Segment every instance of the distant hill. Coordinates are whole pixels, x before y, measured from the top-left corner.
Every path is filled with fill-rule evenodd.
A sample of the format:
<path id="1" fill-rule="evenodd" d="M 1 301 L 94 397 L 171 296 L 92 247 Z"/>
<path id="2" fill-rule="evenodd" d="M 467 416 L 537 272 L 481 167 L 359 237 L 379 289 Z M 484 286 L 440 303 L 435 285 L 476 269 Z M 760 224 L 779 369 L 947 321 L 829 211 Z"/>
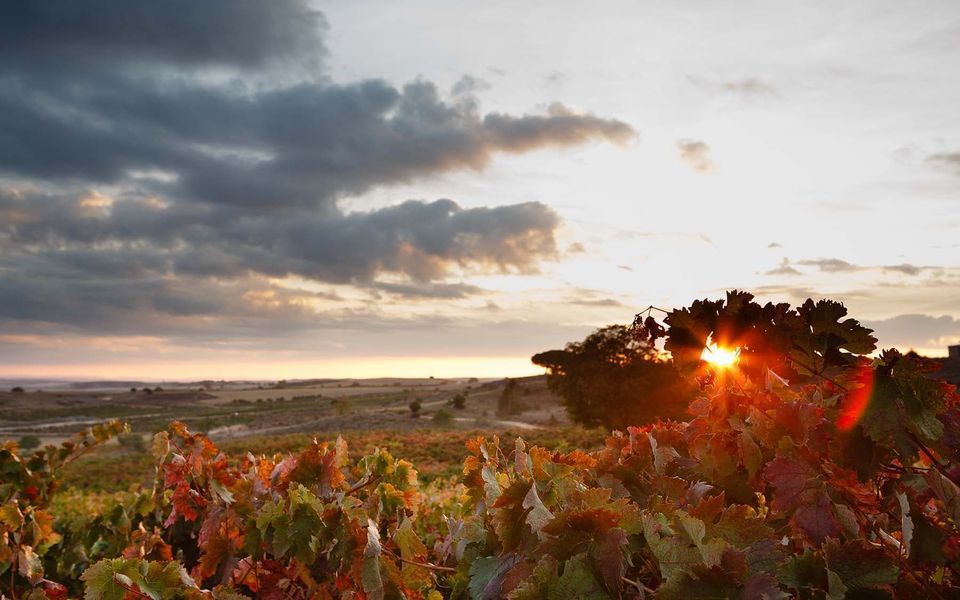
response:
<path id="1" fill-rule="evenodd" d="M 153 387 L 157 385 L 155 381 L 154 383 L 130 380 L 118 380 L 114 381 L 108 380 L 102 381 L 93 381 L 71 382 L 68 387 L 72 389 L 81 390 L 125 389 L 132 388 Z"/>

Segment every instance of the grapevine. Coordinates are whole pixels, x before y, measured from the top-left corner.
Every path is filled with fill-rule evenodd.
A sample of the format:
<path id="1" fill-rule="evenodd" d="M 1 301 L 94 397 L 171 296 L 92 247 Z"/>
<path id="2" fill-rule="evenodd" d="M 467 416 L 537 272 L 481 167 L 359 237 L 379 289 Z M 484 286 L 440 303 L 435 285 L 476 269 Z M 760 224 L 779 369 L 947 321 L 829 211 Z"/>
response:
<path id="1" fill-rule="evenodd" d="M 459 477 L 421 485 L 415 466 L 380 449 L 361 457 L 351 456 L 346 440 L 315 441 L 300 453 L 228 456 L 207 438 L 176 422 L 153 438 L 154 485 L 114 496 L 86 518 L 59 516 L 50 510 L 61 466 L 125 428 L 119 422 L 100 426 L 59 447 L 24 456 L 10 443 L 0 451 L 2 544 L 0 548 L 0 588 L 11 598 L 256 598 L 516 598 L 954 598 L 960 593 L 960 467 L 960 400 L 954 387 L 930 378 L 924 360 L 889 350 L 874 356 L 876 339 L 838 303 L 829 301 L 759 305 L 749 293 L 729 292 L 725 298 L 667 312 L 661 325 L 648 310 L 635 324 L 634 335 L 662 343 L 681 372 L 699 384 L 700 394 L 689 406 L 688 417 L 612 432 L 601 448 L 558 452 L 495 436 L 470 439 Z M 738 364 L 721 370 L 701 359 L 709 340 L 738 350 Z"/>

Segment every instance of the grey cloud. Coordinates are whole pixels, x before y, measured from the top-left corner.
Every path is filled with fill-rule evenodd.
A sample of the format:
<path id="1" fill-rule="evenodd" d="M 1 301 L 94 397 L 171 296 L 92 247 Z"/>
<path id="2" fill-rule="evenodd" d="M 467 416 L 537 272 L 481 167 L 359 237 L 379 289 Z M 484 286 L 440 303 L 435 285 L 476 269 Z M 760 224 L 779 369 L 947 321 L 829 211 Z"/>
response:
<path id="1" fill-rule="evenodd" d="M 491 87 L 490 83 L 483 79 L 469 75 L 465 75 L 452 86 L 451 90 L 452 96 L 471 96 L 479 92 L 488 91 Z"/>
<path id="2" fill-rule="evenodd" d="M 484 289 L 472 285 L 460 283 L 447 284 L 443 283 L 402 283 L 376 282 L 372 287 L 376 290 L 410 299 L 458 299 L 483 293 Z"/>
<path id="3" fill-rule="evenodd" d="M 206 64 L 257 66 L 278 58 L 301 59 L 319 59 L 324 53 L 321 35 L 326 26 L 323 17 L 303 0 L 264 2 L 253 0 L 166 0 L 162 2 L 91 0 L 76 2 L 69 0 L 14 0 L 0 4 L 0 62 L 45 62 L 62 66 L 109 61 L 167 63 L 190 66 Z"/>
<path id="4" fill-rule="evenodd" d="M 791 266 L 789 259 L 784 258 L 779 266 L 773 269 L 766 272 L 767 275 L 801 275 L 800 271 Z"/>
<path id="5" fill-rule="evenodd" d="M 485 136 L 488 143 L 501 150 L 511 152 L 524 152 L 539 146 L 548 144 L 563 145 L 581 144 L 594 139 L 601 139 L 616 143 L 626 143 L 636 138 L 637 134 L 633 128 L 621 121 L 605 119 L 590 115 L 579 114 L 559 103 L 553 103 L 549 107 L 546 115 L 531 115 L 516 117 L 499 113 L 488 114 L 482 119 Z"/>
<path id="6" fill-rule="evenodd" d="M 926 271 L 939 269 L 941 267 L 929 266 L 920 266 L 907 263 L 892 265 L 868 266 L 856 265 L 840 259 L 834 258 L 826 259 L 823 258 L 814 260 L 800 260 L 796 264 L 804 266 L 812 266 L 817 268 L 823 272 L 835 273 L 854 272 L 870 270 L 877 270 L 898 273 L 910 276 L 916 276 Z"/>
<path id="7" fill-rule="evenodd" d="M 709 156 L 710 147 L 704 142 L 699 140 L 689 139 L 682 139 L 677 141 L 677 146 L 680 151 L 680 159 L 695 171 L 703 173 L 710 171 L 715 166 Z"/>
<path id="8" fill-rule="evenodd" d="M 631 125 L 553 104 L 543 114 L 482 113 L 473 95 L 485 85 L 477 78 L 464 78 L 447 98 L 429 81 L 417 80 L 399 88 L 379 79 L 334 85 L 323 75 L 325 20 L 303 0 L 257 2 L 252 0 L 84 2 L 41 0 L 0 5 L 0 299 L 0 323 L 28 322 L 131 331 L 140 326 L 222 315 L 247 323 L 311 321 L 311 300 L 268 284 L 265 278 L 294 276 L 314 281 L 349 284 L 402 297 L 460 298 L 483 290 L 445 280 L 472 272 L 534 272 L 540 260 L 556 258 L 557 214 L 541 203 L 464 209 L 451 200 L 411 201 L 367 212 L 344 213 L 338 202 L 378 187 L 410 182 L 457 169 L 483 169 L 495 155 L 592 142 L 625 143 L 637 135 Z"/>
<path id="9" fill-rule="evenodd" d="M 776 90 L 772 85 L 758 78 L 746 78 L 744 79 L 721 82 L 719 86 L 723 91 L 736 94 L 765 96 L 766 95 L 776 95 Z"/>
<path id="10" fill-rule="evenodd" d="M 786 298 L 794 303 L 801 303 L 808 298 L 818 298 L 823 296 L 812 288 L 803 286 L 779 285 L 763 285 L 752 288 L 752 291 L 759 296 L 770 299 L 773 301 L 781 301 Z"/>
<path id="11" fill-rule="evenodd" d="M 941 153 L 935 153 L 928 156 L 926 160 L 931 163 L 938 166 L 953 170 L 955 173 L 960 174 L 960 152 L 945 152 Z"/>
<path id="12" fill-rule="evenodd" d="M 609 293 L 602 290 L 578 287 L 572 289 L 570 294 L 566 298 L 562 300 L 563 304 L 591 307 L 608 307 L 627 308 L 628 306 L 619 300 L 609 297 Z"/>
<path id="13" fill-rule="evenodd" d="M 904 263 L 897 265 L 888 265 L 881 268 L 885 271 L 889 271 L 902 273 L 902 274 L 914 276 L 919 274 L 926 268 L 910 264 Z"/>
<path id="14" fill-rule="evenodd" d="M 865 325 L 875 330 L 876 335 L 884 347 L 896 347 L 905 351 L 912 348 L 940 349 L 943 355 L 946 350 L 945 343 L 952 344 L 960 343 L 960 320 L 949 316 L 934 317 L 929 315 L 919 314 L 903 314 L 888 319 L 866 322 Z"/>
<path id="15" fill-rule="evenodd" d="M 778 96 L 776 88 L 769 81 L 756 77 L 748 77 L 739 79 L 721 80 L 710 79 L 693 76 L 688 76 L 688 80 L 698 87 L 716 94 L 726 94 L 740 97 L 745 100 L 753 98 L 758 99 L 765 97 Z"/>
<path id="16" fill-rule="evenodd" d="M 591 307 L 613 307 L 622 308 L 628 306 L 617 300 L 609 298 L 605 298 L 603 299 L 572 299 L 567 301 L 566 303 L 580 306 Z"/>
<path id="17" fill-rule="evenodd" d="M 597 140 L 623 142 L 634 134 L 626 123 L 578 114 L 555 104 L 546 115 L 478 114 L 472 104 L 445 103 L 432 83 L 418 80 L 399 90 L 378 79 L 344 86 L 307 84 L 246 94 L 227 88 L 150 85 L 117 77 L 93 92 L 69 86 L 0 94 L 0 124 L 5 134 L 0 140 L 0 172 L 53 180 L 115 184 L 129 182 L 130 171 L 154 169 L 174 174 L 172 181 L 147 184 L 156 193 L 189 201 L 274 211 L 293 206 L 328 206 L 341 196 L 361 193 L 375 186 L 399 183 L 455 169 L 484 167 L 496 152 L 524 152 L 546 146 L 567 146 Z M 56 105 L 50 107 L 34 98 L 57 95 Z"/>
<path id="18" fill-rule="evenodd" d="M 539 203 L 464 209 L 451 200 L 411 201 L 369 212 L 292 215 L 248 215 L 223 223 L 223 210 L 194 211 L 191 206 L 152 209 L 144 206 L 145 201 L 119 201 L 104 214 L 84 214 L 79 201 L 69 196 L 34 196 L 0 190 L 0 238 L 14 241 L 23 255 L 46 260 L 43 269 L 62 268 L 96 275 L 95 265 L 115 265 L 131 260 L 136 269 L 162 276 L 180 275 L 216 277 L 240 277 L 251 273 L 274 277 L 295 276 L 338 283 L 371 284 L 380 274 L 399 274 L 419 283 L 442 280 L 455 268 L 491 270 L 498 272 L 533 272 L 539 260 L 557 255 L 554 233 L 560 222 L 554 211 Z M 19 260 L 8 267 L 16 271 Z"/>
<path id="19" fill-rule="evenodd" d="M 560 86 L 564 84 L 567 79 L 567 75 L 560 71 L 553 71 L 546 75 L 544 82 L 548 86 Z"/>
<path id="20" fill-rule="evenodd" d="M 833 273 L 838 272 L 851 272 L 863 270 L 863 267 L 853 264 L 843 260 L 834 258 L 826 259 L 821 258 L 813 260 L 801 260 L 796 263 L 803 266 L 812 266 L 817 267 L 820 271 Z"/>

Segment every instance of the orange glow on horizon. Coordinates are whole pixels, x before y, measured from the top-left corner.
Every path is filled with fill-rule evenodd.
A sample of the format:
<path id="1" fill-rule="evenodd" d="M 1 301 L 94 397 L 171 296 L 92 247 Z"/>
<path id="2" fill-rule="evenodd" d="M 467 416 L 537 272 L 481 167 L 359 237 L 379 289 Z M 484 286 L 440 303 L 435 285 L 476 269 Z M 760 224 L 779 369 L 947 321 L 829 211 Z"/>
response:
<path id="1" fill-rule="evenodd" d="M 729 368 L 735 365 L 739 360 L 740 352 L 740 348 L 731 349 L 725 348 L 719 346 L 708 337 L 707 343 L 701 354 L 701 359 L 719 368 Z"/>
<path id="2" fill-rule="evenodd" d="M 543 374 L 543 369 L 532 364 L 527 356 L 431 357 L 393 357 L 319 358 L 315 360 L 254 360 L 241 357 L 214 362 L 205 356 L 203 361 L 168 360 L 163 362 L 83 363 L 66 365 L 48 364 L 0 365 L 0 377 L 15 378 L 40 378 L 85 380 L 96 379 L 108 379 L 158 381 L 188 381 L 209 379 L 242 380 L 262 380 L 332 378 L 425 378 L 431 376 L 438 378 L 478 377 L 483 378 L 518 377 Z"/>

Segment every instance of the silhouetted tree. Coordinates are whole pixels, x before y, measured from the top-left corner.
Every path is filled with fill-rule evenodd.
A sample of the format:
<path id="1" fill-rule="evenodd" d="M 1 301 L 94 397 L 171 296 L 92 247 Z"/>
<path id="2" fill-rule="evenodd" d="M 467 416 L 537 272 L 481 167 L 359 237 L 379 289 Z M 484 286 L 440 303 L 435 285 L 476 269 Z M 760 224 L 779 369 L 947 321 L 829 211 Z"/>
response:
<path id="1" fill-rule="evenodd" d="M 602 425 L 613 429 L 645 424 L 660 418 L 676 418 L 682 416 L 695 392 L 693 384 L 683 379 L 670 360 L 664 359 L 650 342 L 636 338 L 628 326 L 612 325 L 595 331 L 582 341 L 568 344 L 565 349 L 542 352 L 531 357 L 534 363 L 547 369 L 547 382 L 550 390 L 562 397 L 571 420 L 589 426 Z"/>

